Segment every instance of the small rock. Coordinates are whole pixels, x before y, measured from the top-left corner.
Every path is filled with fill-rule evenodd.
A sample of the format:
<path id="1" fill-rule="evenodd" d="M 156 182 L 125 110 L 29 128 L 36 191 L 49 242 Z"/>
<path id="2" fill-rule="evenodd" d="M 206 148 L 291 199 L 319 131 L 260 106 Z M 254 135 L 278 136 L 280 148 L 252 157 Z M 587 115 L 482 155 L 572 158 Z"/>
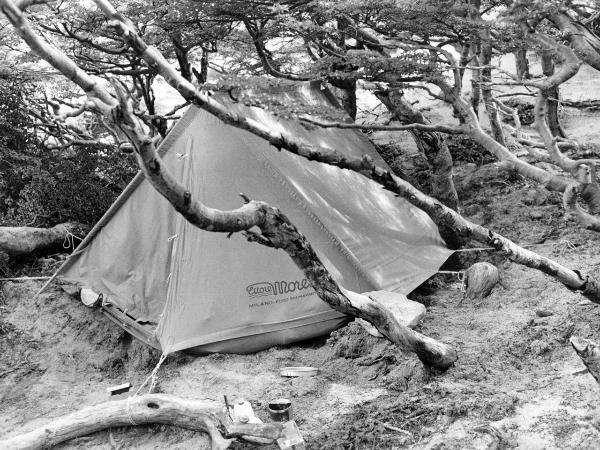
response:
<path id="1" fill-rule="evenodd" d="M 551 195 L 547 190 L 543 189 L 536 189 L 533 198 L 533 204 L 537 206 L 541 206 L 547 203 Z"/>
<path id="2" fill-rule="evenodd" d="M 375 301 L 387 307 L 393 314 L 396 319 L 402 324 L 410 328 L 414 328 L 424 316 L 426 312 L 425 306 L 417 302 L 408 299 L 403 295 L 398 293 L 387 291 L 371 291 L 363 294 L 370 297 Z M 368 333 L 376 337 L 382 337 L 375 327 L 360 318 L 355 321 L 362 326 Z"/>
<path id="3" fill-rule="evenodd" d="M 486 262 L 480 262 L 474 264 L 465 271 L 464 276 L 464 281 L 466 288 L 465 296 L 470 299 L 482 299 L 488 296 L 499 281 L 499 270 L 493 265 Z"/>
<path id="4" fill-rule="evenodd" d="M 530 343 L 530 349 L 532 353 L 538 356 L 542 355 L 550 350 L 550 347 L 547 342 L 546 342 L 542 340 L 535 340 Z"/>
<path id="5" fill-rule="evenodd" d="M 471 217 L 468 219 L 472 222 L 478 225 L 483 225 L 485 221 L 484 213 L 481 211 Z"/>
<path id="6" fill-rule="evenodd" d="M 530 210 L 529 213 L 529 217 L 534 220 L 540 220 L 544 218 L 544 213 L 543 211 L 535 210 Z"/>
<path id="7" fill-rule="evenodd" d="M 535 190 L 527 190 L 523 195 L 521 199 L 522 203 L 528 206 L 531 206 L 535 204 L 536 197 L 535 192 Z"/>
<path id="8" fill-rule="evenodd" d="M 553 315 L 554 314 L 552 311 L 543 309 L 539 309 L 535 311 L 535 312 L 538 317 L 548 317 Z"/>

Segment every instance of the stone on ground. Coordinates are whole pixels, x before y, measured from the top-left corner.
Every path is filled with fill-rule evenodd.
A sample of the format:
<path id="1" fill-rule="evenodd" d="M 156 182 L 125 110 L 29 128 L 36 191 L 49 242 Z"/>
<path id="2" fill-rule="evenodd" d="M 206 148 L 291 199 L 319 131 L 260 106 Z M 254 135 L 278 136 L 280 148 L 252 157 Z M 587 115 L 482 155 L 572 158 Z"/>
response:
<path id="1" fill-rule="evenodd" d="M 364 294 L 381 304 L 387 307 L 398 321 L 402 324 L 410 328 L 414 328 L 424 316 L 426 312 L 425 306 L 420 303 L 407 299 L 406 295 L 388 291 L 371 291 Z M 368 333 L 376 337 L 383 337 L 381 333 L 372 325 L 364 320 L 356 318 L 356 322 L 362 326 Z"/>

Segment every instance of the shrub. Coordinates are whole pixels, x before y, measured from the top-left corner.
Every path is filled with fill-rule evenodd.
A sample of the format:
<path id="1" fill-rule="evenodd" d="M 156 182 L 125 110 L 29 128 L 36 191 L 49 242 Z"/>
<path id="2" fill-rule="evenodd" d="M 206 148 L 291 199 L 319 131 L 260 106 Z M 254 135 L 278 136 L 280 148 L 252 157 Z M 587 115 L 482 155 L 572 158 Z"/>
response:
<path id="1" fill-rule="evenodd" d="M 29 96 L 34 95 L 35 85 L 16 78 L 0 81 L 0 222 L 4 225 L 25 225 L 46 227 L 72 220 L 93 226 L 136 172 L 133 156 L 124 154 L 117 149 L 107 145 L 77 146 L 66 149 L 49 150 L 42 144 L 43 135 L 24 105 Z"/>

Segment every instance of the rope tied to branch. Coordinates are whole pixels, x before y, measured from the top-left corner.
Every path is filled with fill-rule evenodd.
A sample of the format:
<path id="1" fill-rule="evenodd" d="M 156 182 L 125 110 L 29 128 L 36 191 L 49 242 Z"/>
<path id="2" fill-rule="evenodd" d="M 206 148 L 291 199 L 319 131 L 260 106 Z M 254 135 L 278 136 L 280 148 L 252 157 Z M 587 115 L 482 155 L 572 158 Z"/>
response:
<path id="1" fill-rule="evenodd" d="M 64 249 L 68 250 L 70 249 L 75 250 L 76 246 L 75 241 L 75 239 L 79 240 L 80 242 L 84 240 L 71 232 L 67 229 L 65 229 L 66 233 L 64 240 L 62 245 Z"/>
<path id="2" fill-rule="evenodd" d="M 137 426 L 138 424 L 133 418 L 131 412 L 131 399 L 134 397 L 132 396 L 127 398 L 127 416 L 132 426 Z M 136 394 L 134 396 L 138 394 L 136 392 Z"/>
<path id="3" fill-rule="evenodd" d="M 166 359 L 169 353 L 162 353 L 156 365 L 150 374 L 140 386 L 135 393 L 134 396 L 137 396 L 144 387 L 150 380 L 150 384 L 149 388 L 148 393 L 152 393 L 152 390 L 155 388 L 158 378 L 157 374 L 161 366 Z"/>

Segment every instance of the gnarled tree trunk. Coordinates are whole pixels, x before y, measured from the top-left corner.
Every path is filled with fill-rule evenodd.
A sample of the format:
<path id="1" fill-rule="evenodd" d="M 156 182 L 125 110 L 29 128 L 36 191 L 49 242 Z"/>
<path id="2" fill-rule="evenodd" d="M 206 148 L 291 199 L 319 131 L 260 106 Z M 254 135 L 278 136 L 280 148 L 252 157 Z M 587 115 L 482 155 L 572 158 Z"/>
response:
<path id="1" fill-rule="evenodd" d="M 558 107 L 560 102 L 558 102 L 560 93 L 558 85 L 550 87 L 552 88 L 545 90 L 544 94 L 547 99 L 548 104 L 547 107 L 546 116 L 547 122 L 553 136 L 566 137 L 560 123 Z M 541 60 L 542 62 L 542 70 L 544 75 L 548 77 L 552 76 L 554 73 L 554 64 L 552 60 L 552 55 L 548 52 L 543 52 Z"/>
<path id="2" fill-rule="evenodd" d="M 446 205 L 454 210 L 458 210 L 459 202 L 453 179 L 453 160 L 443 135 L 439 133 L 413 130 L 411 132 L 420 151 L 425 155 L 432 170 L 432 195 Z M 401 123 L 413 123 L 430 124 L 423 114 L 411 105 L 403 96 L 402 92 L 392 90 L 378 93 L 377 97 Z"/>
<path id="3" fill-rule="evenodd" d="M 520 80 L 526 80 L 531 78 L 529 66 L 529 62 L 527 58 L 527 51 L 524 46 L 520 46 L 514 51 L 516 70 L 517 78 Z"/>
<path id="4" fill-rule="evenodd" d="M 411 133 L 418 148 L 426 157 L 432 172 L 431 181 L 432 195 L 450 208 L 457 211 L 459 207 L 459 201 L 453 179 L 453 160 L 444 138 L 440 133 L 414 130 Z M 404 98 L 401 92 L 392 90 L 377 94 L 378 98 L 398 120 L 402 122 L 426 124 L 430 123 L 425 117 Z M 439 227 L 440 233 L 450 248 L 458 248 L 463 244 L 463 240 L 458 237 L 454 231 Z"/>

